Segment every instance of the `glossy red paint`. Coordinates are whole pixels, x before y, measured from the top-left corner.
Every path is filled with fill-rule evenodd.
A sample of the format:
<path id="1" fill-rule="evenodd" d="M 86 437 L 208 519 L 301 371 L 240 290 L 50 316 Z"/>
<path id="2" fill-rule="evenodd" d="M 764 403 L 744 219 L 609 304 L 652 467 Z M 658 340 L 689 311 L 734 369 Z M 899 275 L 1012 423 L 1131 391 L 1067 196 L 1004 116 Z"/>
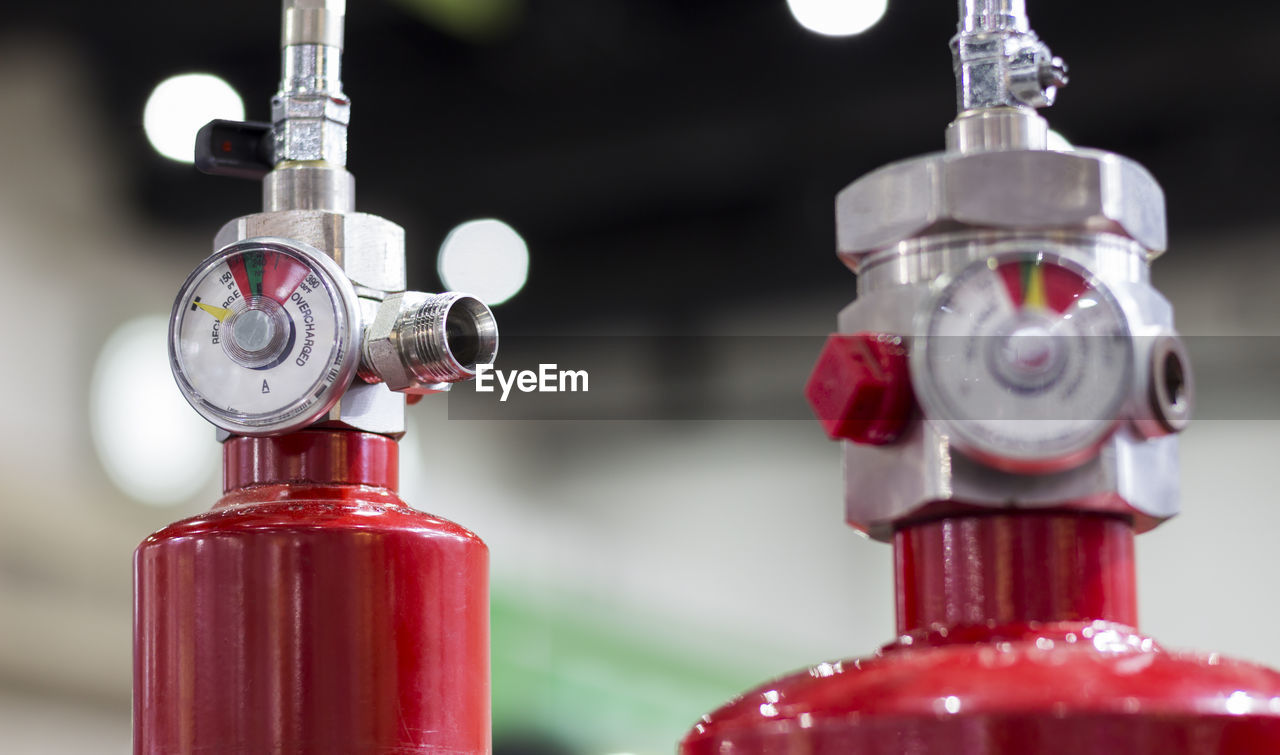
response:
<path id="1" fill-rule="evenodd" d="M 1029 512 L 956 517 L 910 526 L 894 536 L 900 638 L 869 658 L 822 664 L 758 687 L 703 718 L 681 743 L 683 755 L 863 754 L 886 755 L 996 755 L 1110 753 L 1145 755 L 1196 755 L 1280 752 L 1280 672 L 1210 654 L 1167 652 L 1135 629 L 1132 530 L 1124 519 L 1076 512 Z"/>
<path id="2" fill-rule="evenodd" d="M 1133 528 L 1126 520 L 1113 516 L 1072 513 L 1030 513 L 950 517 L 899 529 L 894 536 L 894 554 L 898 634 L 923 638 L 935 628 L 974 625 L 1103 620 L 1136 627 L 1137 621 Z"/>
<path id="3" fill-rule="evenodd" d="M 278 437 L 264 438 L 234 437 L 223 443 L 223 492 L 227 493 L 257 485 L 277 483 L 344 484 L 363 485 L 395 490 L 398 486 L 398 442 L 384 436 L 348 431 L 305 431 Z"/>
<path id="4" fill-rule="evenodd" d="M 385 437 L 354 432 L 312 430 L 278 438 L 232 438 L 224 446 L 226 493 L 210 512 L 168 526 L 145 540 L 135 554 L 135 666 L 134 715 L 136 753 L 482 753 L 490 750 L 487 549 L 479 538 L 456 524 L 413 510 L 396 495 L 396 443 Z"/>

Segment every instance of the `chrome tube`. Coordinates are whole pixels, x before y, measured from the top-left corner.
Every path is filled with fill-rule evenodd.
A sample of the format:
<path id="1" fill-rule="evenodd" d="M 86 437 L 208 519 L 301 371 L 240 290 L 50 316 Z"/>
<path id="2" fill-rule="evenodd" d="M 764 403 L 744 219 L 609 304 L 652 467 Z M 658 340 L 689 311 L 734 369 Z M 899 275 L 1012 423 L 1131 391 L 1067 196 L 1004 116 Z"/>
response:
<path id="1" fill-rule="evenodd" d="M 345 167 L 347 129 L 350 113 L 350 102 L 342 91 L 341 68 L 346 0 L 283 0 L 281 52 L 282 59 L 280 88 L 272 102 L 272 115 L 275 162 L 322 162 L 331 167 Z"/>
<path id="2" fill-rule="evenodd" d="M 1011 31 L 1026 32 L 1030 29 L 1025 6 L 1025 0 L 960 0 L 959 5 L 960 15 L 959 32 L 965 33 Z"/>

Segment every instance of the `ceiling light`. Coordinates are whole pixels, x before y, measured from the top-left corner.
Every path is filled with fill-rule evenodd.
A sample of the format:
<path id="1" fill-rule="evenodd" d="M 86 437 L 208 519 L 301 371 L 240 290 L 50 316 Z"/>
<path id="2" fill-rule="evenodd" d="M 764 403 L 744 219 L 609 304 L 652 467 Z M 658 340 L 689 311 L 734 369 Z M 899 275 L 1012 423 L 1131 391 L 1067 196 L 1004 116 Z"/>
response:
<path id="1" fill-rule="evenodd" d="M 449 289 L 470 294 L 491 305 L 502 303 L 517 293 L 524 285 L 528 276 L 529 254 L 525 241 L 516 231 L 504 222 L 494 219 L 479 219 L 460 224 L 448 234 L 441 246 L 438 261 L 438 270 L 443 281 Z"/>
<path id="2" fill-rule="evenodd" d="M 171 77 L 157 85 L 150 95 L 144 108 L 143 121 L 144 130 L 152 146 L 162 155 L 173 160 L 186 163 L 194 163 L 194 148 L 196 133 L 208 122 L 215 119 L 244 120 L 244 106 L 240 95 L 223 79 L 209 74 L 191 73 Z"/>
<path id="3" fill-rule="evenodd" d="M 861 33 L 871 28 L 883 17 L 887 8 L 887 0 L 787 0 L 789 8 L 797 22 L 808 30 L 827 36 L 849 36 Z"/>

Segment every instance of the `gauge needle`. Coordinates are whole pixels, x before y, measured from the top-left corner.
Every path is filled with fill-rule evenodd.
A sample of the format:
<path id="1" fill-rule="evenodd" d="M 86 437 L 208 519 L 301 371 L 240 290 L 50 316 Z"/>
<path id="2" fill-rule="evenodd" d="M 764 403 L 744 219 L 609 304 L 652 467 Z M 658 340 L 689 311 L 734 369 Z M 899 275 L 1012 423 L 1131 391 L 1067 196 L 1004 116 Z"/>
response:
<path id="1" fill-rule="evenodd" d="M 1036 309 L 1044 309 L 1048 306 L 1044 282 L 1043 271 L 1039 264 L 1029 263 L 1023 263 L 1027 266 L 1024 269 L 1024 305 L 1029 308 Z"/>
<path id="2" fill-rule="evenodd" d="M 203 303 L 197 300 L 193 303 L 193 307 L 199 307 L 220 321 L 224 321 L 232 312 L 228 309 L 217 307 Z"/>

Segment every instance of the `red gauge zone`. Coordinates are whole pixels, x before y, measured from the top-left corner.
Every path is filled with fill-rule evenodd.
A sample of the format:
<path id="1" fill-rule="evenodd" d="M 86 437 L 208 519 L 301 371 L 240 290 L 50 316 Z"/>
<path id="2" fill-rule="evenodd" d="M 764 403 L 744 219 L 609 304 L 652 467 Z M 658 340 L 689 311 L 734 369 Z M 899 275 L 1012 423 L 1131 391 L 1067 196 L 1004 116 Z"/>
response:
<path id="1" fill-rule="evenodd" d="M 301 262 L 285 254 L 268 250 L 253 250 L 227 261 L 228 266 L 239 290 L 245 298 L 265 296 L 283 305 L 306 277 L 309 271 Z"/>

